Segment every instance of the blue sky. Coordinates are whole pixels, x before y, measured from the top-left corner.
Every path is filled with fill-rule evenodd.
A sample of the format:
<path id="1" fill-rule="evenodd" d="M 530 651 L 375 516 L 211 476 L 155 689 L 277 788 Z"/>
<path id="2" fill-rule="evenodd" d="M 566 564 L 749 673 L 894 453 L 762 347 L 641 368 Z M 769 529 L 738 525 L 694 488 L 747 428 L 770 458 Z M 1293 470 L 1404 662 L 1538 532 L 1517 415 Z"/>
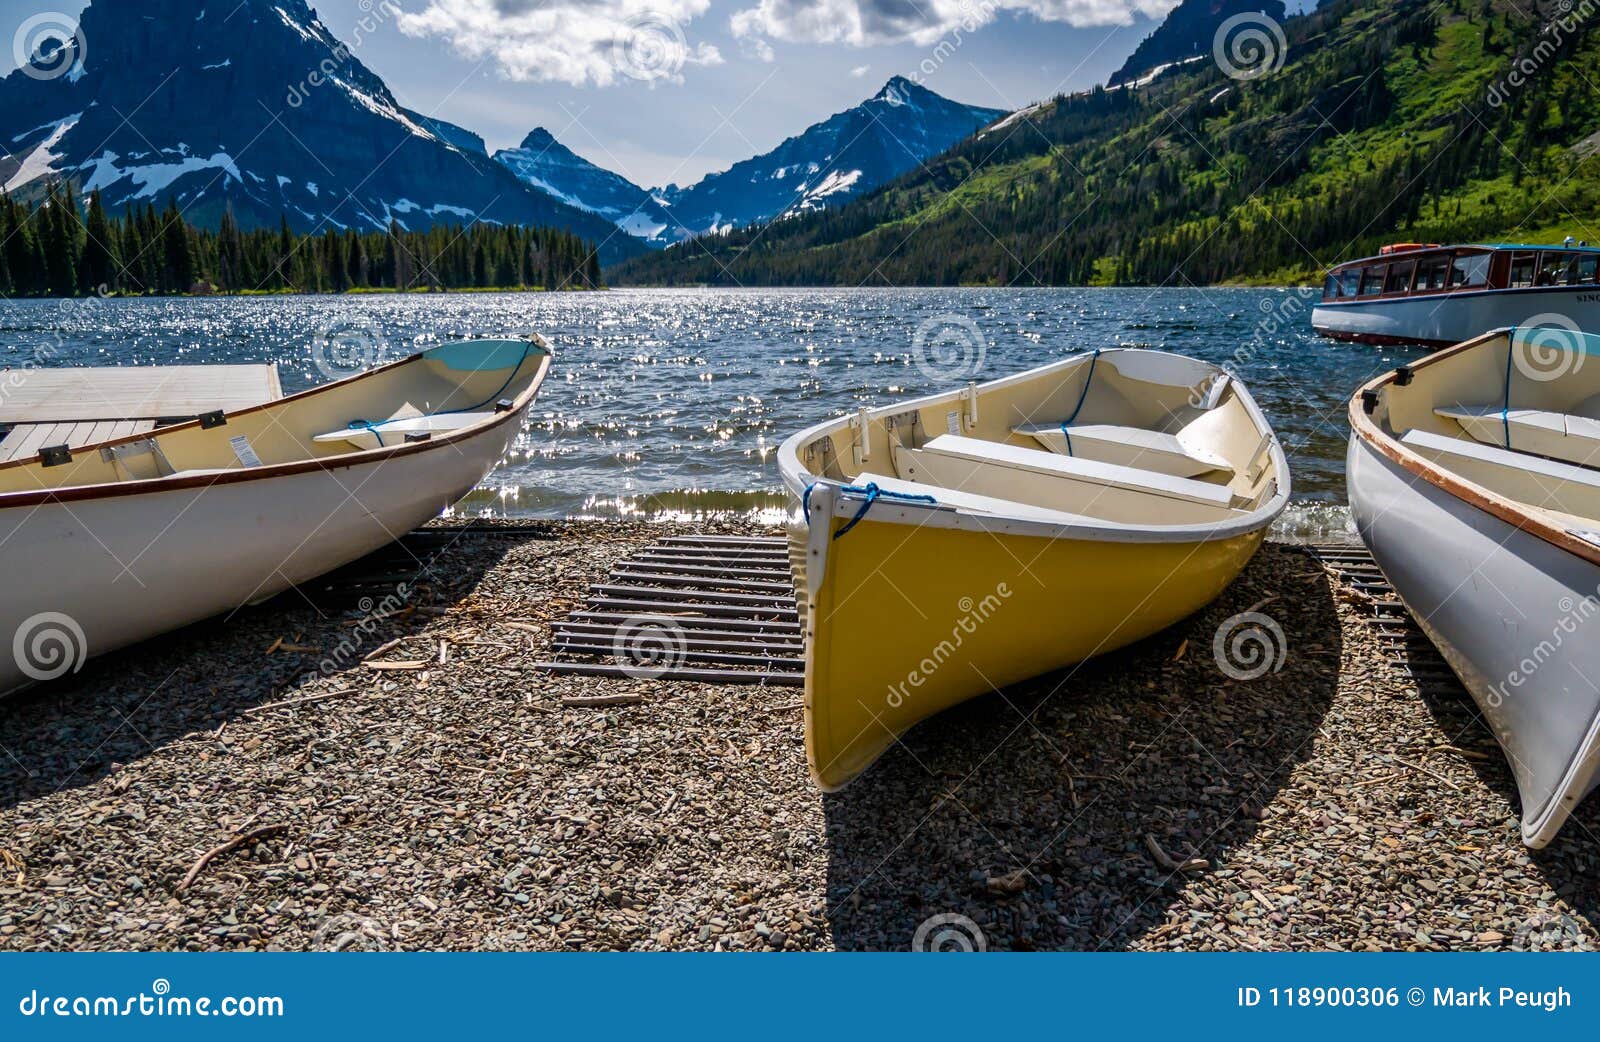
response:
<path id="1" fill-rule="evenodd" d="M 873 95 L 892 74 L 914 74 L 925 86 L 959 101 L 1006 109 L 1105 81 L 1176 0 L 395 0 L 398 16 L 366 0 L 329 0 L 314 5 L 323 22 L 410 107 L 462 125 L 484 135 L 491 149 L 515 145 L 530 129 L 542 125 L 576 152 L 645 186 L 689 182 L 772 147 L 810 124 Z M 28 18 L 45 10 L 77 15 L 83 0 L 0 0 L 0 28 L 10 34 Z M 0 59 L 8 70 L 15 64 L 7 50 Z"/>

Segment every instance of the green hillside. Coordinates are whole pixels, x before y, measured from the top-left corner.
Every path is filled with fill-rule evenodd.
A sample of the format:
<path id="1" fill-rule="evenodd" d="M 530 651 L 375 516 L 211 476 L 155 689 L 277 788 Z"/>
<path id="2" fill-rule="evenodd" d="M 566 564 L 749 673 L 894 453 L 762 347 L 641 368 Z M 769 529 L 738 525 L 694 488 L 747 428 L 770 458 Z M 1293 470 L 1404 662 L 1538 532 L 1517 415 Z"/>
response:
<path id="1" fill-rule="evenodd" d="M 970 138 L 917 170 L 842 208 L 692 242 L 623 264 L 610 273 L 613 284 L 999 284 L 1207 284 L 1232 281 L 1289 282 L 1319 279 L 1323 267 L 1391 241 L 1557 240 L 1568 234 L 1600 243 L 1600 31 L 1600 0 L 1528 4 L 1493 0 L 1335 0 L 1282 25 L 1287 47 L 1253 79 L 1232 79 L 1209 58 L 1175 68 L 1144 88 L 1059 97 L 1009 126 Z"/>

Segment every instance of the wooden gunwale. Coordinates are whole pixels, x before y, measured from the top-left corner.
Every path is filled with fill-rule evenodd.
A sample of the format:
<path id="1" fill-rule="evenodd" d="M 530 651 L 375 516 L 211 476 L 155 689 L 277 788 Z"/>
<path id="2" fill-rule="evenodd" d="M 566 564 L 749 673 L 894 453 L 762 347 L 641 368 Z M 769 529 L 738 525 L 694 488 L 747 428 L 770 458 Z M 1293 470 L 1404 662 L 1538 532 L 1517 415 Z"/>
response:
<path id="1" fill-rule="evenodd" d="M 1600 565 L 1600 547 L 1575 536 L 1533 508 L 1510 499 L 1444 469 L 1412 451 L 1382 429 L 1366 413 L 1361 400 L 1367 391 L 1375 392 L 1395 382 L 1399 371 L 1391 371 L 1363 385 L 1351 399 L 1347 410 L 1353 435 L 1398 466 L 1471 506 L 1592 564 Z M 1486 333 L 1408 364 L 1405 368 L 1414 372 L 1478 347 L 1498 337 L 1510 335 L 1505 329 Z"/>

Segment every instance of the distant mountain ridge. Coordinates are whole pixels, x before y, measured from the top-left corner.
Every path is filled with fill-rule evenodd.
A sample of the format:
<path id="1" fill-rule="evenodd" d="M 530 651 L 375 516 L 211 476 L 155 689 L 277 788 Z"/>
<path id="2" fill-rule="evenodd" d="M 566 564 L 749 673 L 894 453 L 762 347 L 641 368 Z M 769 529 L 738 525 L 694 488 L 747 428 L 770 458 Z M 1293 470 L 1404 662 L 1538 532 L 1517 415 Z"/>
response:
<path id="1" fill-rule="evenodd" d="M 645 189 L 574 154 L 539 127 L 516 149 L 502 150 L 493 156 L 525 182 L 570 204 L 610 218 L 628 233 L 657 245 L 666 245 L 699 235 L 743 227 L 843 203 L 902 174 L 1003 115 L 1005 111 L 955 102 L 897 75 L 872 97 L 809 127 L 768 152 L 737 163 L 690 186 Z"/>
<path id="2" fill-rule="evenodd" d="M 1560 241 L 1567 233 L 1586 239 L 1600 193 L 1600 168 L 1591 163 L 1600 135 L 1600 97 L 1588 84 L 1589 70 L 1600 64 L 1600 26 L 1561 12 L 1554 0 L 1535 12 L 1511 0 L 1450 6 L 1419 0 L 1324 0 L 1313 11 L 1287 19 L 1253 71 L 1206 57 L 1175 65 L 1136 89 L 1099 89 L 1052 99 L 1013 115 L 842 208 L 703 240 L 701 249 L 645 254 L 607 272 L 617 285 L 858 285 L 870 280 L 892 285 L 1204 285 L 1225 282 L 1320 282 L 1323 265 L 1375 253 L 1384 242 Z"/>
<path id="3" fill-rule="evenodd" d="M 175 200 L 192 223 L 214 228 L 230 207 L 242 227 L 275 227 L 283 217 L 299 232 L 323 227 L 381 229 L 393 221 L 410 230 L 474 221 L 559 227 L 601 244 L 605 260 L 616 261 L 641 248 L 605 219 L 528 188 L 488 156 L 478 135 L 402 107 L 384 82 L 327 29 L 303 0 L 95 0 L 80 17 L 85 59 L 60 70 L 46 53 L 0 80 L 0 145 L 0 189 L 27 199 L 50 179 L 69 179 L 82 194 L 98 190 L 109 209 Z"/>
<path id="4" fill-rule="evenodd" d="M 648 191 L 617 174 L 584 159 L 559 142 L 542 126 L 530 132 L 516 149 L 500 149 L 492 157 L 526 184 L 545 192 L 570 205 L 604 217 L 632 236 L 660 245 L 676 241 L 675 222 L 659 200 Z"/>
<path id="5" fill-rule="evenodd" d="M 1277 25 L 1285 20 L 1286 6 L 1282 0 L 1182 0 L 1153 32 L 1140 43 L 1121 68 L 1108 79 L 1107 85 L 1112 87 L 1137 81 L 1156 69 L 1210 54 L 1217 47 L 1217 31 L 1230 19 L 1240 15 L 1263 15 Z"/>

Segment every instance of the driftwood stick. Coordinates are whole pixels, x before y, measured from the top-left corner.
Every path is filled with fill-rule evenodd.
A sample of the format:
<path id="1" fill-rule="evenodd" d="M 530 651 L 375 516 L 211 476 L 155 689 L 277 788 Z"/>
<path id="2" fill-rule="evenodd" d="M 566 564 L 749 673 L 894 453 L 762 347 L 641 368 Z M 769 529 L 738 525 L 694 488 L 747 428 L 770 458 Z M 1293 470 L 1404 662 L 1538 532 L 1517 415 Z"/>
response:
<path id="1" fill-rule="evenodd" d="M 399 646 L 406 639 L 403 637 L 397 637 L 379 646 L 369 653 L 363 658 L 363 662 L 368 662 L 389 651 Z"/>
<path id="2" fill-rule="evenodd" d="M 283 831 L 287 826 L 281 824 L 264 826 L 244 834 L 235 836 L 226 842 L 204 853 L 195 863 L 177 888 L 178 891 L 186 890 L 210 862 L 218 857 L 240 847 Z"/>
<path id="3" fill-rule="evenodd" d="M 579 696 L 562 698 L 562 705 L 569 707 L 600 707 L 633 704 L 643 702 L 646 698 L 641 694 L 619 694 L 615 695 L 591 696 Z"/>
<path id="4" fill-rule="evenodd" d="M 326 692 L 269 703 L 244 710 L 246 715 L 252 715 L 276 709 L 319 701 L 332 698 L 356 693 L 360 689 L 351 688 Z"/>

